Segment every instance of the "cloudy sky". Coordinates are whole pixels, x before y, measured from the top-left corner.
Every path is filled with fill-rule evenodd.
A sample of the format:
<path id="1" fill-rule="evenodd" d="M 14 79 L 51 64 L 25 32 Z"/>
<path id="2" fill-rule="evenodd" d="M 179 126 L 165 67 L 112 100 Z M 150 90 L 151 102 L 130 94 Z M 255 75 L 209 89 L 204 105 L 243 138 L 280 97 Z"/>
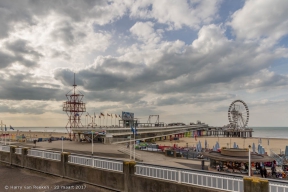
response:
<path id="1" fill-rule="evenodd" d="M 230 104 L 237 99 L 245 101 L 250 111 L 250 119 L 249 126 L 287 126 L 288 106 L 288 19 L 287 15 L 288 1 L 278 0 L 225 0 L 120 0 L 101 1 L 55 0 L 36 1 L 30 0 L 0 0 L 0 107 L 1 119 L 5 124 L 24 127 L 29 126 L 66 126 L 67 116 L 62 110 L 62 104 L 66 99 L 65 94 L 73 87 L 73 73 L 76 73 L 76 82 L 80 91 L 85 95 L 84 100 L 87 104 L 87 111 L 91 113 L 107 112 L 121 114 L 121 111 L 132 111 L 142 122 L 146 122 L 149 114 L 160 114 L 160 121 L 189 123 L 200 120 L 211 125 L 223 125 L 228 123 L 227 111 Z"/>

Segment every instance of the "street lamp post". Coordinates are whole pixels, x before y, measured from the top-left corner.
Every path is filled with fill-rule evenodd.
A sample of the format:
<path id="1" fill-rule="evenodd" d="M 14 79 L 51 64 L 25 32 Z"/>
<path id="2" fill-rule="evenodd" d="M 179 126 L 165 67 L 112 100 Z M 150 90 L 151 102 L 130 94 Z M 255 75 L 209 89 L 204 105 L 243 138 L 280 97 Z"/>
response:
<path id="1" fill-rule="evenodd" d="M 62 137 L 62 154 L 63 152 L 63 135 Z"/>
<path id="2" fill-rule="evenodd" d="M 249 157 L 249 163 L 248 161 L 249 165 L 249 173 L 248 171 L 249 175 L 248 175 L 250 178 L 251 174 L 251 155 L 250 151 L 251 145 L 249 145 L 248 151 L 249 155 L 248 153 Z"/>
<path id="3" fill-rule="evenodd" d="M 93 131 L 91 131 L 92 137 L 92 157 L 93 155 L 93 150 L 94 152 L 93 147 Z"/>

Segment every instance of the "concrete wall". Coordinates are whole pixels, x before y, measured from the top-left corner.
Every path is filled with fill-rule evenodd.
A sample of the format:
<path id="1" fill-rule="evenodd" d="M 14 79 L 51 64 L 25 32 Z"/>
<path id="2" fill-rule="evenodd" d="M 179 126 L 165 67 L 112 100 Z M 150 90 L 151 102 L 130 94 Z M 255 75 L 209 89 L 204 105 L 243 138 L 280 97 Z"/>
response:
<path id="1" fill-rule="evenodd" d="M 221 190 L 216 190 L 212 189 L 199 187 L 195 186 L 188 185 L 175 183 L 151 178 L 143 177 L 135 175 L 133 176 L 131 176 L 132 187 L 131 188 L 136 191 L 139 192 L 157 192 L 161 191 L 170 192 L 183 192 L 181 191 L 190 192 L 218 192 Z"/>
<path id="2" fill-rule="evenodd" d="M 111 171 L 68 163 L 68 159 L 69 153 L 61 153 L 61 161 L 57 161 L 34 157 L 28 156 L 27 153 L 27 149 L 23 148 L 22 155 L 15 154 L 15 147 L 11 147 L 10 153 L 0 151 L 0 161 L 10 164 L 19 166 L 30 169 L 37 170 L 42 172 L 60 176 L 63 177 L 94 185 L 106 191 L 143 192 L 159 192 L 163 191 L 168 192 L 182 191 L 191 192 L 219 192 L 220 190 L 213 189 L 174 182 L 157 179 L 135 175 L 135 162 L 127 161 L 123 161 L 123 172 L 117 172 Z M 254 180 L 250 179 L 244 179 L 244 192 L 254 192 L 257 187 L 263 192 L 268 192 L 269 184 L 267 180 Z"/>
<path id="3" fill-rule="evenodd" d="M 117 189 L 123 191 L 124 189 L 124 175 L 123 173 L 99 169 L 86 166 L 83 166 L 67 163 L 65 165 L 65 177 L 67 177 L 92 183 L 114 189 Z"/>
<path id="4" fill-rule="evenodd" d="M 8 163 L 10 163 L 10 153 L 9 152 L 5 152 L 1 151 L 0 154 L 0 161 Z"/>
<path id="5" fill-rule="evenodd" d="M 13 153 L 11 155 L 11 164 L 19 166 L 22 166 L 22 155 Z"/>
<path id="6" fill-rule="evenodd" d="M 29 156 L 25 156 L 24 161 L 24 167 L 30 169 L 32 169 L 47 173 L 62 176 L 63 174 L 61 161 L 58 161 L 45 159 L 34 157 Z"/>

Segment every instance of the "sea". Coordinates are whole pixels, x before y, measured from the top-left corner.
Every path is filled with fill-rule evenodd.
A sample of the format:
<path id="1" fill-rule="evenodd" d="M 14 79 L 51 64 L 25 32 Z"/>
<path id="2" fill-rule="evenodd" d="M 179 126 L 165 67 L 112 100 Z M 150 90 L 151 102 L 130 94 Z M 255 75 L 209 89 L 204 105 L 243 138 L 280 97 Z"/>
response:
<path id="1" fill-rule="evenodd" d="M 284 138 L 288 139 L 288 127 L 250 127 L 248 128 L 253 128 L 254 132 L 253 132 L 252 136 L 258 138 Z M 15 129 L 13 130 L 7 127 L 7 131 L 9 131 L 13 132 L 18 130 L 21 131 L 28 131 L 30 130 L 32 132 L 57 132 L 66 133 L 67 131 L 65 127 L 12 127 Z"/>

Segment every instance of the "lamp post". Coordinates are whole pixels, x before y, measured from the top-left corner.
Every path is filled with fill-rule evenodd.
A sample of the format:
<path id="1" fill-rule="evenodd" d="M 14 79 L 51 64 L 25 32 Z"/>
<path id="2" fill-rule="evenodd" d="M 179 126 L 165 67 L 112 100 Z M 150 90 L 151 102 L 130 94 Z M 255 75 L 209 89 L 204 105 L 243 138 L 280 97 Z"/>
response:
<path id="1" fill-rule="evenodd" d="M 63 152 L 63 135 L 62 137 L 62 154 Z"/>
<path id="2" fill-rule="evenodd" d="M 250 151 L 251 145 L 249 145 L 248 151 L 249 159 L 249 163 L 248 161 L 249 165 L 249 173 L 248 171 L 249 175 L 248 175 L 250 178 L 251 174 L 251 155 Z"/>
<path id="3" fill-rule="evenodd" d="M 91 131 L 92 137 L 92 157 L 93 155 L 93 150 L 94 152 L 93 147 L 93 131 Z"/>

